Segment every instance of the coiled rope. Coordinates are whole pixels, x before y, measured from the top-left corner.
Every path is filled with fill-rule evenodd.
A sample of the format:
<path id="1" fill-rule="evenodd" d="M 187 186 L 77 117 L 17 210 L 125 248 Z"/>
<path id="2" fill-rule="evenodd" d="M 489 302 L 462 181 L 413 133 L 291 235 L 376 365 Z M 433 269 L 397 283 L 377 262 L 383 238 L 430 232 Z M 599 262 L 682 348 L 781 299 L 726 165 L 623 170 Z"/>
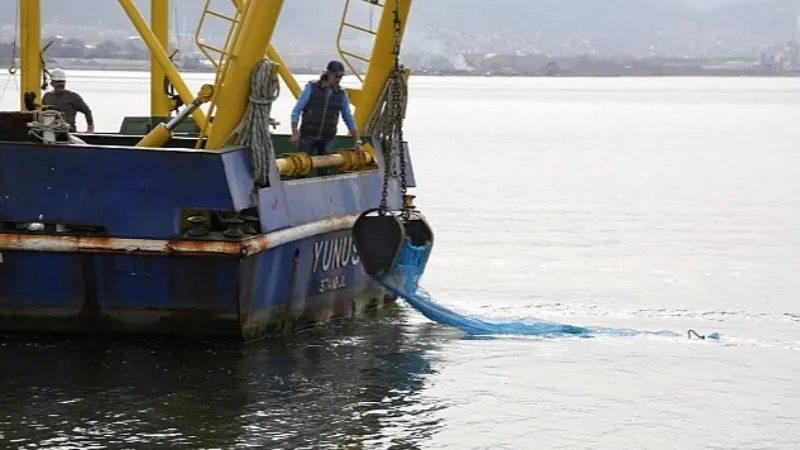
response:
<path id="1" fill-rule="evenodd" d="M 32 121 L 28 124 L 29 134 L 45 142 L 44 133 L 49 131 L 57 135 L 61 133 L 69 133 L 71 130 L 70 125 L 64 121 L 63 114 L 59 111 L 50 109 L 52 110 L 36 110 L 32 111 L 33 115 Z M 52 117 L 53 121 L 49 124 L 45 124 L 45 118 Z"/>
<path id="2" fill-rule="evenodd" d="M 270 160 L 274 158 L 274 148 L 269 127 L 275 128 L 280 123 L 270 117 L 273 102 L 277 99 L 280 93 L 280 84 L 275 76 L 276 65 L 267 58 L 263 58 L 253 72 L 251 79 L 251 88 L 248 106 L 242 120 L 233 133 L 238 135 L 236 145 L 249 146 L 251 150 L 251 160 L 254 172 L 255 182 L 260 188 L 268 186 L 269 164 Z"/>

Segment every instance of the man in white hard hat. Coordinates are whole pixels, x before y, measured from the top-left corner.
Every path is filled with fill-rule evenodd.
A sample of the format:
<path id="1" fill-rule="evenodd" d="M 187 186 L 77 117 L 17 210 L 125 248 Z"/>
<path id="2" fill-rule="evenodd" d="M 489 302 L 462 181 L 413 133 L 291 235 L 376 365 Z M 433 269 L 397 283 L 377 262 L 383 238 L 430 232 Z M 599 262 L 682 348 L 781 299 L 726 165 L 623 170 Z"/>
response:
<path id="1" fill-rule="evenodd" d="M 59 111 L 64 115 L 64 119 L 70 126 L 72 132 L 76 131 L 75 118 L 78 112 L 84 114 L 87 125 L 87 133 L 94 133 L 94 125 L 92 111 L 79 94 L 66 89 L 66 74 L 61 68 L 57 68 L 50 71 L 52 91 L 45 93 L 42 98 L 43 109 L 51 109 Z"/>

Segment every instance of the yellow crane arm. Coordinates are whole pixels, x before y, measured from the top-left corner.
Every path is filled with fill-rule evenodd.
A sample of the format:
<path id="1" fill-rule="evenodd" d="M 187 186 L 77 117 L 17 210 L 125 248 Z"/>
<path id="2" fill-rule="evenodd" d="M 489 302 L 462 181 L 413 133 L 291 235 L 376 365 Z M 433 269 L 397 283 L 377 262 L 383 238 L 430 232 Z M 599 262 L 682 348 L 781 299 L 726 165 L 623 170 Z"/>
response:
<path id="1" fill-rule="evenodd" d="M 266 53 L 272 38 L 283 4 L 285 0 L 252 0 L 245 2 L 241 17 L 241 22 L 231 40 L 227 50 L 229 51 L 219 77 L 221 81 L 215 90 L 213 103 L 216 103 L 216 113 L 213 119 L 213 126 L 208 136 L 205 149 L 220 149 L 227 145 L 229 139 L 245 113 L 250 92 L 250 81 L 252 73 Z"/>

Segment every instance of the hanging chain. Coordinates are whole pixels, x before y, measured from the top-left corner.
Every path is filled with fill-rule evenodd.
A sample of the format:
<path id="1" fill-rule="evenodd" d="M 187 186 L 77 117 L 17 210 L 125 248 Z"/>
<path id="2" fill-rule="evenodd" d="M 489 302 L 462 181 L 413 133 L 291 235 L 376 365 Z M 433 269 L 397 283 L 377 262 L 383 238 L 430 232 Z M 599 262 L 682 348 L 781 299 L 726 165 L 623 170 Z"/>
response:
<path id="1" fill-rule="evenodd" d="M 383 216 L 386 215 L 388 208 L 387 204 L 388 188 L 388 183 L 390 175 L 391 152 L 386 137 L 383 137 L 381 145 L 385 167 L 384 172 L 382 188 L 381 201 L 379 209 L 379 215 Z"/>
<path id="2" fill-rule="evenodd" d="M 401 26 L 399 6 L 401 0 L 396 0 L 394 12 L 394 61 L 395 65 L 393 75 L 395 79 L 394 81 L 392 94 L 393 120 L 395 131 L 394 136 L 396 148 L 400 162 L 401 194 L 402 216 L 407 219 L 410 213 L 410 209 L 406 206 L 405 197 L 407 192 L 406 175 L 406 165 L 404 147 L 403 129 L 404 113 L 403 109 L 402 88 L 404 81 L 403 68 L 400 64 L 400 56 Z"/>
<path id="3" fill-rule="evenodd" d="M 400 63 L 400 44 L 402 23 L 400 19 L 399 0 L 395 0 L 393 28 L 393 43 L 394 67 L 388 81 L 392 83 L 390 102 L 387 106 L 392 124 L 390 134 L 383 139 L 383 153 L 385 165 L 385 171 L 383 181 L 381 204 L 379 209 L 380 215 L 385 215 L 387 210 L 388 181 L 390 176 L 390 168 L 393 164 L 393 153 L 397 154 L 399 159 L 401 192 L 402 216 L 407 219 L 411 211 L 406 205 L 404 199 L 407 192 L 405 156 L 403 146 L 403 132 L 402 128 L 404 119 L 402 87 L 404 83 L 403 76 L 403 68 Z"/>

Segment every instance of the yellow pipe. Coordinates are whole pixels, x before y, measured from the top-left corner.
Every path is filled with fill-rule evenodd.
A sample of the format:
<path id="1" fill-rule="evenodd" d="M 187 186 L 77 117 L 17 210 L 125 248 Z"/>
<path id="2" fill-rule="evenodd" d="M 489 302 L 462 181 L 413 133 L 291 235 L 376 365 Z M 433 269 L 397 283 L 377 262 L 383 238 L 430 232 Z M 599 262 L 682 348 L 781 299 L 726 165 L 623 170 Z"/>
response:
<path id="1" fill-rule="evenodd" d="M 224 65 L 221 85 L 216 87 L 215 98 L 217 105 L 213 128 L 208 134 L 205 149 L 219 149 L 226 145 L 228 140 L 244 115 L 250 93 L 250 81 L 253 71 L 265 55 L 280 15 L 284 0 L 260 0 L 246 2 L 242 16 L 242 21 L 236 37 L 232 44 L 233 51 Z"/>
<path id="2" fill-rule="evenodd" d="M 169 116 L 170 112 L 170 100 L 164 89 L 165 70 L 161 67 L 155 54 L 151 52 L 151 116 Z M 155 37 L 165 51 L 169 52 L 170 39 L 169 30 L 170 0 L 151 0 L 151 21 L 150 25 Z"/>
<path id="3" fill-rule="evenodd" d="M 361 91 L 358 96 L 358 102 L 355 109 L 354 119 L 359 132 L 363 133 L 367 125 L 370 116 L 381 96 L 389 76 L 394 68 L 394 11 L 396 2 L 400 1 L 399 16 L 401 24 L 400 31 L 400 37 L 401 43 L 411 6 L 412 0 L 385 0 L 380 22 L 375 39 L 371 58 Z"/>
<path id="4" fill-rule="evenodd" d="M 136 147 L 161 147 L 171 139 L 173 130 L 189 116 L 194 110 L 198 108 L 204 103 L 210 101 L 214 91 L 213 86 L 209 84 L 205 84 L 201 88 L 197 96 L 192 103 L 188 105 L 175 116 L 171 118 L 169 122 L 165 123 L 160 123 L 155 127 L 136 144 Z"/>
<path id="5" fill-rule="evenodd" d="M 357 171 L 375 164 L 376 160 L 373 151 L 366 151 L 359 155 L 359 154 L 352 150 L 339 150 L 333 154 L 320 156 L 312 156 L 305 152 L 300 152 L 281 157 L 276 160 L 278 170 L 281 175 L 290 176 L 306 176 L 314 169 L 336 167 L 341 171 L 346 172 Z"/>
<path id="6" fill-rule="evenodd" d="M 32 92 L 35 96 L 34 103 L 39 105 L 41 101 L 41 42 L 41 0 L 19 0 L 20 26 L 21 91 L 20 100 L 20 109 L 25 111 L 25 95 Z"/>
<path id="7" fill-rule="evenodd" d="M 278 64 L 278 72 L 295 98 L 295 99 L 299 98 L 302 93 L 302 89 L 294 77 L 290 69 L 286 65 L 277 51 L 271 43 L 267 50 L 267 57 L 274 62 Z"/>
<path id="8" fill-rule="evenodd" d="M 148 47 L 151 53 L 165 73 L 177 91 L 184 104 L 190 104 L 193 100 L 193 95 L 183 81 L 180 75 L 170 60 L 166 51 L 162 48 L 155 35 L 148 26 L 145 20 L 132 0 L 118 0 L 120 4 L 138 32 Z M 198 109 L 191 113 L 199 127 L 203 127 L 206 122 L 206 117 L 202 110 Z M 210 123 L 208 128 L 211 128 Z"/>
<path id="9" fill-rule="evenodd" d="M 282 58 L 272 44 L 270 44 L 267 49 L 267 57 L 278 65 L 277 69 L 279 74 L 293 95 L 297 99 L 302 93 L 302 89 L 296 80 L 288 67 L 284 62 Z M 241 0 L 232 0 L 232 2 L 235 7 L 240 13 L 244 13 L 244 6 Z"/>

